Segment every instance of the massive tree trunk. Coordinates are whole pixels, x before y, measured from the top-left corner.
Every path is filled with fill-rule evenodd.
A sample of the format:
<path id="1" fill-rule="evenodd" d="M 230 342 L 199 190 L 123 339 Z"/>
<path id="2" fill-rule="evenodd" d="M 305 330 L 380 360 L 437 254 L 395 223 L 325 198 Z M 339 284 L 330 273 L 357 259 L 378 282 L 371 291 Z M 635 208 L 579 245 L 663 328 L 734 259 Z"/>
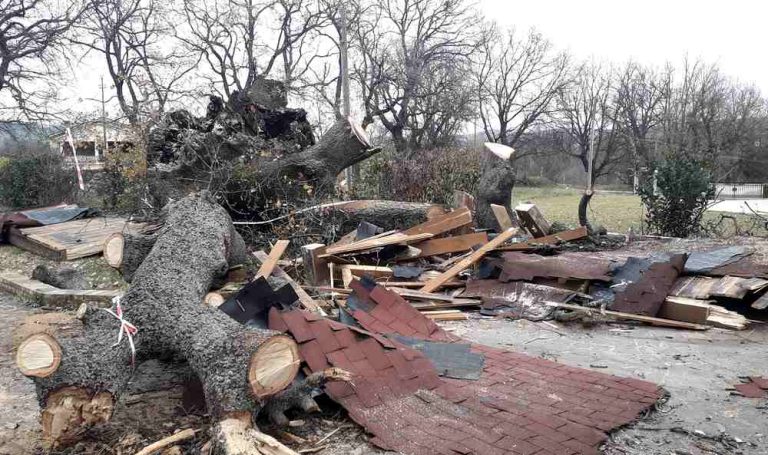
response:
<path id="1" fill-rule="evenodd" d="M 127 339 L 115 346 L 121 324 L 115 316 L 101 309 L 88 309 L 79 321 L 67 325 L 67 330 L 50 329 L 30 335 L 21 341 L 17 354 L 17 364 L 35 380 L 42 409 L 43 437 L 48 446 L 57 447 L 76 441 L 87 427 L 109 419 L 118 397 L 133 373 L 135 361 L 172 355 L 186 360 L 201 381 L 209 413 L 220 419 L 251 414 L 260 409 L 266 398 L 282 390 L 294 380 L 300 362 L 295 342 L 290 338 L 272 331 L 244 327 L 223 313 L 201 304 L 213 281 L 227 271 L 235 234 L 229 215 L 206 193 L 189 196 L 169 206 L 165 220 L 150 251 L 135 272 L 129 289 L 121 300 L 124 318 L 138 329 L 133 338 L 136 351 L 134 359 Z"/>
<path id="2" fill-rule="evenodd" d="M 510 213 L 514 213 L 510 208 L 511 193 L 515 183 L 516 175 L 512 162 L 509 158 L 505 159 L 487 150 L 482 150 L 483 162 L 482 170 L 475 196 L 476 206 L 476 221 L 479 228 L 497 229 L 498 224 L 490 206 L 492 204 L 506 207 Z"/>

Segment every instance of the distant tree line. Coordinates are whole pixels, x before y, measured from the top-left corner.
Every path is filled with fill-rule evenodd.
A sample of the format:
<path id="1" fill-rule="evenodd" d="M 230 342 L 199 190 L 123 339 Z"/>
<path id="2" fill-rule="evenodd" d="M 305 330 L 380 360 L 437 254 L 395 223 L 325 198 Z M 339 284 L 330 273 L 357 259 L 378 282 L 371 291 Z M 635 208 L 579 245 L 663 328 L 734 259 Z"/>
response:
<path id="1" fill-rule="evenodd" d="M 719 180 L 761 180 L 768 169 L 766 100 L 756 87 L 729 79 L 717 65 L 685 59 L 679 64 L 655 68 L 634 61 L 617 66 L 606 62 L 577 61 L 539 33 L 507 30 L 480 16 L 470 0 L 78 0 L 64 3 L 51 0 L 0 0 L 0 116 L 8 118 L 40 118 L 63 112 L 52 90 L 66 66 L 76 66 L 84 58 L 98 58 L 105 66 L 81 70 L 105 72 L 109 80 L 109 96 L 125 118 L 134 125 L 147 125 L 169 110 L 210 92 L 228 97 L 262 77 L 283 80 L 295 102 L 306 107 L 321 129 L 343 114 L 340 47 L 344 23 L 348 34 L 353 114 L 386 138 L 398 155 L 411 159 L 425 149 L 455 145 L 476 127 L 486 140 L 513 146 L 521 167 L 543 173 L 549 168 L 579 165 L 585 172 L 593 155 L 593 180 L 629 180 L 664 155 L 687 156 L 711 168 Z"/>

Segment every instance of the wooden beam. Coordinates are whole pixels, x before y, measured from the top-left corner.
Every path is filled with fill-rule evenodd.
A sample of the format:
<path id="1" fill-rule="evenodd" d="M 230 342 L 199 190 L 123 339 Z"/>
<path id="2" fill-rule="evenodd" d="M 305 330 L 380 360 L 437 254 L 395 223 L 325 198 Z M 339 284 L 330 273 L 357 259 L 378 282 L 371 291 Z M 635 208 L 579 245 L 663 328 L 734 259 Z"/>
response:
<path id="1" fill-rule="evenodd" d="M 290 240 L 278 240 L 272 249 L 269 255 L 260 268 L 254 278 L 255 279 L 262 277 L 268 277 L 272 275 L 273 271 L 277 265 L 277 263 L 284 253 L 290 243 Z"/>
<path id="2" fill-rule="evenodd" d="M 559 232 L 559 233 L 542 237 L 522 242 L 516 242 L 496 249 L 500 251 L 514 251 L 529 250 L 542 245 L 554 245 L 587 237 L 588 236 L 588 232 L 587 228 L 583 226 L 575 229 Z"/>
<path id="3" fill-rule="evenodd" d="M 682 328 L 694 330 L 708 330 L 709 326 L 672 320 L 653 317 L 613 311 L 596 308 L 582 307 L 582 306 L 556 302 L 544 301 L 545 305 L 561 308 L 584 312 L 595 315 L 604 315 L 613 316 L 619 319 L 632 320 L 649 323 L 654 325 L 677 328 Z"/>
<path id="4" fill-rule="evenodd" d="M 425 233 L 410 235 L 400 233 L 396 233 L 385 237 L 371 239 L 367 239 L 349 244 L 336 247 L 328 247 L 325 254 L 319 256 L 321 258 L 339 254 L 363 251 L 390 245 L 401 244 L 407 244 L 416 242 L 430 238 L 435 234 Z"/>
<path id="5" fill-rule="evenodd" d="M 710 305 L 713 301 L 702 300 L 680 297 L 668 296 L 660 308 L 657 315 L 659 318 L 701 324 L 706 324 L 710 313 Z"/>
<path id="6" fill-rule="evenodd" d="M 508 212 L 506 207 L 499 205 L 494 204 L 490 204 L 490 207 L 502 231 L 515 227 L 515 224 L 512 220 Z"/>
<path id="7" fill-rule="evenodd" d="M 426 257 L 445 254 L 461 252 L 467 251 L 476 246 L 484 244 L 488 242 L 488 238 L 487 233 L 483 232 L 456 236 L 444 238 L 427 240 L 413 246 L 422 251 L 415 257 Z"/>
<path id="8" fill-rule="evenodd" d="M 551 228 L 550 224 L 536 206 L 535 204 L 521 204 L 514 208 L 520 222 L 520 224 L 535 238 L 543 237 L 548 235 Z"/>
<path id="9" fill-rule="evenodd" d="M 286 281 L 294 290 L 298 296 L 303 307 L 308 310 L 323 313 L 322 309 L 302 287 L 297 283 L 284 271 L 280 267 L 275 267 L 272 273 L 277 277 Z M 263 264 L 270 258 L 263 250 L 253 252 L 253 256 Z"/>
<path id="10" fill-rule="evenodd" d="M 512 228 L 503 232 L 496 237 L 468 256 L 437 277 L 427 282 L 421 290 L 423 292 L 433 292 L 441 288 L 447 282 L 452 279 L 462 271 L 480 260 L 486 254 L 517 234 L 519 230 Z"/>
<path id="11" fill-rule="evenodd" d="M 466 226 L 472 224 L 472 213 L 468 208 L 464 207 L 453 211 L 446 214 L 437 216 L 426 222 L 415 226 L 405 231 L 404 234 L 409 235 L 414 235 L 418 234 L 429 233 L 435 236 Z"/>

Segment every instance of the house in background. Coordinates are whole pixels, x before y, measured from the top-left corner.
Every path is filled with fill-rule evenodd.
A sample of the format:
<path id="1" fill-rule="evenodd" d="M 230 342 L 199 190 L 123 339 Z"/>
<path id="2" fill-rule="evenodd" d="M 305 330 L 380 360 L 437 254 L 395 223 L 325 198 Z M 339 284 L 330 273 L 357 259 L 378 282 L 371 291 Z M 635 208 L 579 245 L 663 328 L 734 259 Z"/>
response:
<path id="1" fill-rule="evenodd" d="M 98 169 L 103 167 L 103 160 L 112 151 L 121 150 L 134 144 L 136 140 L 133 128 L 128 124 L 113 120 L 103 121 L 99 119 L 61 126 L 60 130 L 48 136 L 51 150 L 59 153 L 68 161 L 74 162 L 73 151 L 67 131 L 68 128 L 71 133 L 78 161 L 83 169 Z"/>

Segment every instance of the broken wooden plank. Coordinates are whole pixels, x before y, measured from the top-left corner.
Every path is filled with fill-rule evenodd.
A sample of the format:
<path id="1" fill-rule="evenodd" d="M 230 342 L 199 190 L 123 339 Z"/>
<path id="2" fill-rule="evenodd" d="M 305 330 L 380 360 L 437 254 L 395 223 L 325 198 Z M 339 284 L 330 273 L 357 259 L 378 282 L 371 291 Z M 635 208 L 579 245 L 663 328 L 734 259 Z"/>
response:
<path id="1" fill-rule="evenodd" d="M 354 278 L 361 278 L 366 275 L 374 279 L 381 278 L 391 277 L 393 273 L 392 269 L 388 267 L 384 267 L 363 265 L 342 265 L 340 268 L 344 287 L 348 287 Z"/>
<path id="2" fill-rule="evenodd" d="M 701 276 L 691 276 L 678 279 L 670 292 L 672 296 L 693 298 L 700 299 L 707 299 L 711 297 L 722 297 L 743 300 L 749 292 L 757 291 L 765 287 L 768 283 L 766 280 L 754 278 L 745 278 L 729 276 L 718 278 L 713 278 Z"/>
<path id="3" fill-rule="evenodd" d="M 514 208 L 520 222 L 521 226 L 525 228 L 534 238 L 540 238 L 548 235 L 551 228 L 551 224 L 546 219 L 535 204 L 520 204 Z"/>
<path id="4" fill-rule="evenodd" d="M 272 275 L 273 271 L 277 265 L 277 263 L 284 253 L 290 243 L 290 240 L 278 240 L 271 250 L 269 255 L 257 272 L 254 278 L 255 279 L 262 277 L 268 277 Z"/>
<path id="5" fill-rule="evenodd" d="M 463 270 L 477 262 L 486 254 L 499 246 L 518 233 L 518 229 L 512 228 L 505 231 L 454 265 L 449 269 L 427 283 L 421 290 L 423 292 L 433 292 L 440 288 L 448 281 L 452 279 Z"/>
<path id="6" fill-rule="evenodd" d="M 440 310 L 436 311 L 422 311 L 421 313 L 428 318 L 434 321 L 443 321 L 464 320 L 468 319 L 467 315 L 459 310 Z"/>
<path id="7" fill-rule="evenodd" d="M 512 220 L 508 212 L 506 207 L 499 205 L 494 204 L 490 204 L 490 207 L 502 231 L 516 226 Z"/>
<path id="8" fill-rule="evenodd" d="M 468 251 L 474 247 L 484 244 L 488 242 L 488 237 L 486 232 L 480 232 L 478 233 L 468 234 L 444 238 L 427 240 L 414 245 L 417 249 L 421 250 L 417 257 L 424 257 Z"/>
<path id="9" fill-rule="evenodd" d="M 103 304 L 111 304 L 112 299 L 121 294 L 121 290 L 81 290 L 61 289 L 27 277 L 15 272 L 0 273 L 0 290 L 22 297 L 28 298 L 42 305 L 72 308 L 73 309 L 85 302 L 97 302 Z"/>
<path id="10" fill-rule="evenodd" d="M 421 224 L 415 226 L 405 231 L 404 234 L 409 235 L 414 235 L 418 234 L 429 233 L 435 236 L 472 224 L 472 212 L 467 208 L 460 208 L 449 213 L 437 216 L 430 220 Z"/>
<path id="11" fill-rule="evenodd" d="M 275 267 L 272 272 L 275 276 L 284 280 L 292 287 L 298 296 L 303 307 L 308 310 L 323 313 L 322 309 L 317 302 L 315 302 L 309 294 L 284 271 L 279 267 Z M 269 255 L 262 250 L 251 253 L 252 255 L 263 264 L 269 259 Z"/>
<path id="12" fill-rule="evenodd" d="M 344 253 L 359 252 L 390 245 L 413 243 L 433 237 L 434 235 L 430 233 L 425 233 L 410 235 L 401 233 L 397 233 L 385 237 L 370 239 L 336 247 L 330 247 L 326 248 L 326 253 L 320 256 L 321 258 Z"/>
<path id="13" fill-rule="evenodd" d="M 710 313 L 710 306 L 714 301 L 693 299 L 681 297 L 668 296 L 665 300 L 659 310 L 657 315 L 659 318 L 700 324 L 706 324 Z"/>
<path id="14" fill-rule="evenodd" d="M 743 330 L 748 326 L 749 320 L 742 315 L 734 311 L 731 311 L 717 305 L 710 305 L 710 314 L 707 319 L 707 324 L 717 327 L 735 330 Z"/>
<path id="15" fill-rule="evenodd" d="M 319 256 L 325 253 L 326 245 L 318 243 L 313 243 L 301 247 L 305 278 L 308 283 L 317 286 L 329 284 L 330 280 L 328 262 L 326 258 L 320 258 Z"/>
<path id="16" fill-rule="evenodd" d="M 632 320 L 649 323 L 653 325 L 678 328 L 682 328 L 694 330 L 709 330 L 708 326 L 704 325 L 647 316 L 619 312 L 597 308 L 590 308 L 571 304 L 545 301 L 546 305 L 559 308 L 585 312 L 594 315 L 605 315 L 615 317 L 619 319 Z"/>
<path id="17" fill-rule="evenodd" d="M 588 236 L 588 232 L 587 228 L 583 226 L 575 229 L 564 231 L 554 234 L 526 241 L 513 243 L 509 245 L 502 246 L 497 250 L 504 251 L 518 251 L 535 249 L 536 248 L 547 245 L 555 245 L 584 238 Z"/>

